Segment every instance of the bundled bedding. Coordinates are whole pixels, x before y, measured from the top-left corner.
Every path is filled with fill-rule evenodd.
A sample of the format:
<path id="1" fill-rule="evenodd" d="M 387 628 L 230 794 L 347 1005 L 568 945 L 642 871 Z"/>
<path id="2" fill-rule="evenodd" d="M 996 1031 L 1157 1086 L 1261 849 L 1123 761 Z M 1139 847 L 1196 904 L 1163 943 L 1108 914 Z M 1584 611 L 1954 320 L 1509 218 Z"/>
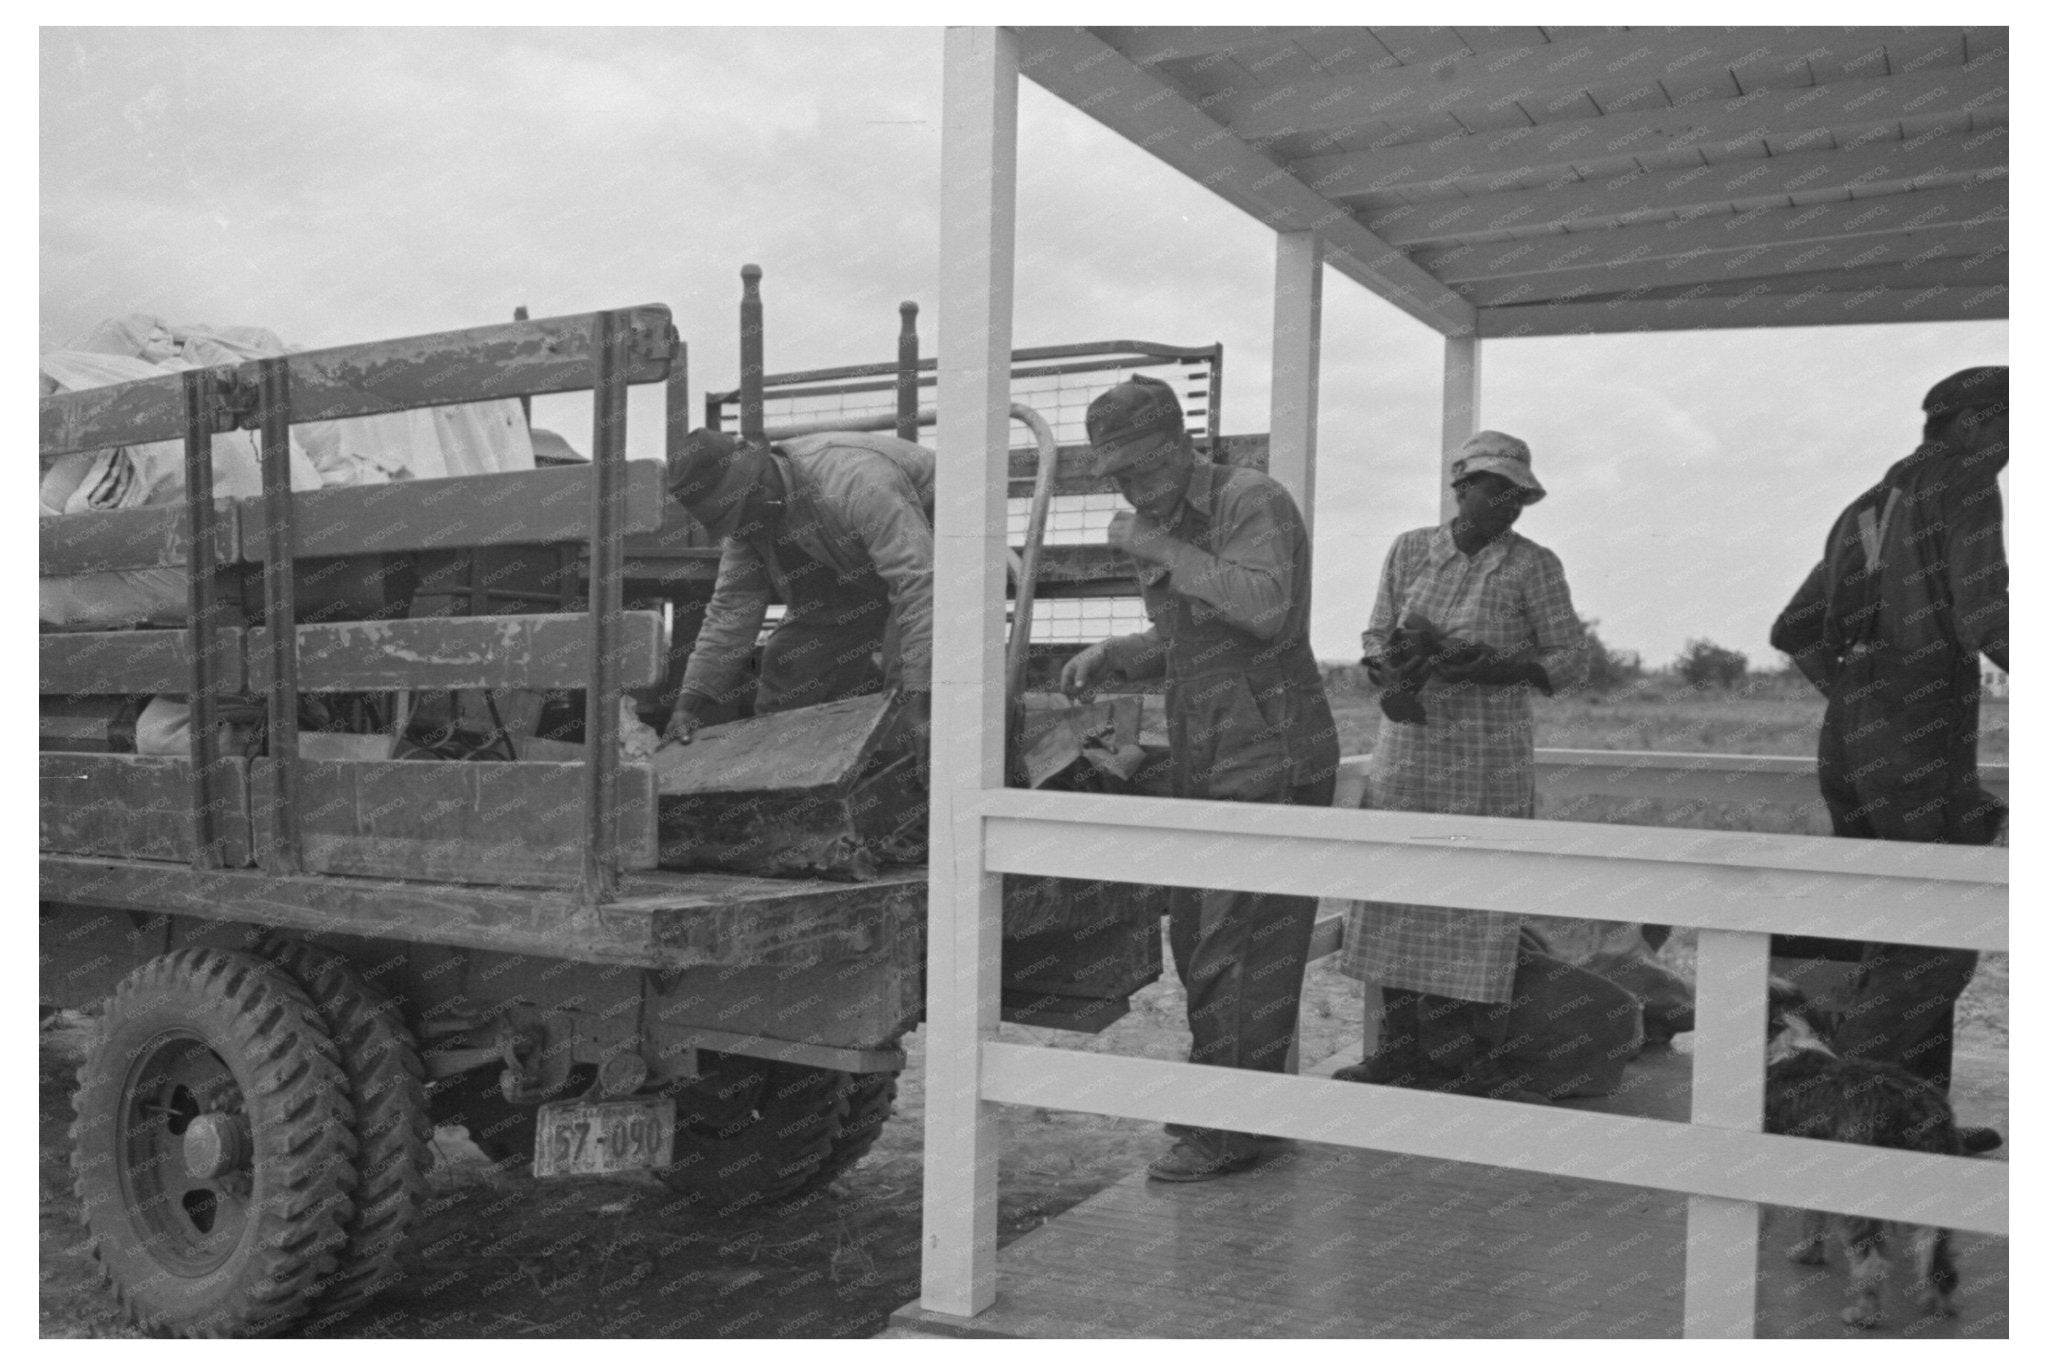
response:
<path id="1" fill-rule="evenodd" d="M 533 469 L 533 444 L 518 401 L 504 400 L 292 426 L 289 464 L 293 489 L 364 485 L 412 479 Z M 77 391 L 190 369 L 226 365 L 292 351 L 275 333 L 259 327 L 172 324 L 154 316 L 135 314 L 108 320 L 65 347 L 40 357 L 41 393 Z M 44 463 L 40 491 L 41 516 L 73 516 L 138 507 L 182 504 L 184 494 L 183 443 L 168 441 L 66 455 Z M 187 579 L 181 567 L 157 567 L 41 578 L 38 610 L 45 629 L 100 629 L 184 623 Z M 258 497 L 262 481 L 256 433 L 236 430 L 214 436 L 212 454 L 217 498 Z"/>

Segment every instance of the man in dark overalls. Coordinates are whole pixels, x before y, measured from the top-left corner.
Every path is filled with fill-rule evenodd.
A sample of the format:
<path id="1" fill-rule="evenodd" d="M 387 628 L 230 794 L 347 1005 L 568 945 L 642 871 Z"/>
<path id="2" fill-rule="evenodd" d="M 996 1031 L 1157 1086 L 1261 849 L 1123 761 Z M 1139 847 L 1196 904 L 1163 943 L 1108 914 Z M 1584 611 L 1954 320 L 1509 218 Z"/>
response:
<path id="1" fill-rule="evenodd" d="M 716 586 L 686 666 L 678 703 L 664 731 L 667 741 L 688 743 L 707 711 L 734 703 L 750 687 L 757 715 L 897 688 L 904 694 L 903 726 L 918 739 L 929 726 L 933 553 L 933 453 L 889 435 L 839 432 L 800 437 L 768 445 L 702 429 L 689 434 L 668 473 L 669 493 L 723 543 Z M 764 645 L 757 684 L 747 670 L 773 595 L 781 598 L 786 612 Z"/>
<path id="2" fill-rule="evenodd" d="M 1830 530 L 1822 558 L 1773 627 L 1772 640 L 1828 698 L 1819 747 L 1819 779 L 1837 837 L 1983 845 L 1995 841 L 2005 825 L 2006 805 L 1980 786 L 1976 761 L 1981 654 L 2008 669 L 2008 594 L 1998 474 L 2007 464 L 2007 368 L 1981 366 L 1951 375 L 1926 394 L 1923 443 L 1845 510 Z M 1869 942 L 1836 1044 L 1842 1054 L 1896 1063 L 1947 1091 L 1950 1082 L 1955 1002 L 1974 974 L 1978 955 L 1972 951 Z M 1962 1129 L 1967 1150 L 1991 1151 L 2002 1139 L 1989 1128 Z"/>
<path id="3" fill-rule="evenodd" d="M 1142 377 L 1114 386 L 1092 401 L 1086 417 L 1096 476 L 1111 478 L 1132 509 L 1111 523 L 1110 542 L 1135 558 L 1151 629 L 1091 645 L 1064 666 L 1061 687 L 1072 698 L 1114 676 L 1135 681 L 1163 676 L 1176 797 L 1325 806 L 1331 801 L 1339 752 L 1335 728 L 1309 638 L 1310 550 L 1305 524 L 1286 488 L 1260 472 L 1198 461 L 1170 386 Z M 1175 888 L 1170 901 L 1171 948 L 1187 997 L 1192 1062 L 1267 1071 L 1284 1070 L 1294 1036 L 1300 991 L 1317 903 L 1314 897 Z M 1200 1181 L 1245 1169 L 1259 1160 L 1259 1140 L 1249 1134 L 1169 1125 L 1178 1143 L 1148 1168 L 1154 1179 Z"/>

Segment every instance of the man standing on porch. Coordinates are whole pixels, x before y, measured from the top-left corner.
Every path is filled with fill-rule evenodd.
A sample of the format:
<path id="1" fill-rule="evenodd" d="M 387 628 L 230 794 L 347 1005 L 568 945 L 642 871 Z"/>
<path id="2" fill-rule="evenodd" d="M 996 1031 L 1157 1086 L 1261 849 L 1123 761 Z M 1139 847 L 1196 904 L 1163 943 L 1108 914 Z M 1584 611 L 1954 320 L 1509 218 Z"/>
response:
<path id="1" fill-rule="evenodd" d="M 1133 512 L 1117 514 L 1108 539 L 1137 561 L 1150 630 L 1093 644 L 1066 664 L 1061 687 L 1072 698 L 1115 676 L 1134 681 L 1164 676 L 1175 797 L 1328 806 L 1340 749 L 1318 666 L 1309 644 L 1311 551 L 1303 518 L 1286 488 L 1261 472 L 1198 461 L 1170 385 L 1140 376 L 1099 394 L 1086 413 L 1095 475 L 1112 479 Z M 1257 1070 L 1283 1071 L 1290 1048 L 1317 903 L 1314 897 L 1176 888 L 1170 901 L 1171 948 L 1187 997 L 1192 1062 Z M 1202 1181 L 1246 1169 L 1260 1157 L 1259 1140 L 1251 1134 L 1168 1125 L 1178 1142 L 1147 1169 L 1154 1179 Z"/>
<path id="2" fill-rule="evenodd" d="M 1771 639 L 1829 699 L 1819 740 L 1818 778 L 1836 837 L 1979 845 L 1995 843 L 2006 826 L 2007 804 L 1983 788 L 1976 769 L 1981 655 L 2009 672 L 2008 580 L 1998 476 L 2008 462 L 2008 368 L 1988 365 L 1951 374 L 1925 394 L 1922 443 L 1841 513 L 1828 533 L 1824 554 L 1773 627 Z M 1895 1063 L 1947 1093 L 1951 1080 L 1955 1006 L 1978 965 L 1975 951 L 1873 942 L 1861 945 L 1861 968 L 1833 1046 L 1844 1056 Z M 1966 1152 L 1983 1153 L 2003 1144 L 1995 1129 L 1972 1126 L 1960 1130 Z"/>

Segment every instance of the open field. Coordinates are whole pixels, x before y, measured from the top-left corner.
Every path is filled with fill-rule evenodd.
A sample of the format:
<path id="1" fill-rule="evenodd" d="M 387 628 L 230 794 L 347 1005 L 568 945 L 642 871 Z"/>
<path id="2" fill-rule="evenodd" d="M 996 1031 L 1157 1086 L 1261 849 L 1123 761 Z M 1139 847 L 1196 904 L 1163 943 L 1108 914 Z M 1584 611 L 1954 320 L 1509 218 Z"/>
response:
<path id="1" fill-rule="evenodd" d="M 1811 757 L 1816 753 L 1825 700 L 1795 674 L 1762 674 L 1733 689 L 1693 688 L 1674 676 L 1654 673 L 1637 684 L 1605 695 L 1585 693 L 1536 700 L 1537 745 L 1541 748 L 1770 755 Z M 1569 819 L 1711 829 L 1826 835 L 1831 831 L 1823 813 L 1782 805 L 1743 809 L 1712 803 L 1669 801 L 1627 801 L 1594 797 L 1576 801 Z M 1354 667 L 1325 670 L 1344 754 L 1371 752 L 1381 718 L 1375 696 Z M 1979 760 L 1986 763 L 2007 763 L 2010 749 L 2009 701 L 1986 697 L 1980 707 Z M 1538 816 L 1552 815 L 1539 795 Z"/>
<path id="2" fill-rule="evenodd" d="M 1756 675 L 1733 689 L 1693 688 L 1671 674 L 1651 674 L 1639 683 L 1605 694 L 1579 693 L 1537 700 L 1538 747 L 1681 752 L 1812 756 L 1816 750 L 1825 701 L 1795 673 Z M 1363 685 L 1360 669 L 1340 667 L 1325 670 L 1345 754 L 1370 751 L 1380 718 L 1374 693 Z M 2009 751 L 2009 701 L 1986 697 L 1980 712 L 1979 759 L 1990 764 L 2007 762 Z"/>
<path id="3" fill-rule="evenodd" d="M 441 1130 L 431 1202 L 417 1234 L 412 1278 L 350 1321 L 310 1328 L 307 1334 L 360 1337 L 869 1336 L 918 1291 L 924 1038 L 911 1035 L 898 1112 L 867 1161 L 808 1203 L 716 1225 L 685 1219 L 651 1180 L 540 1181 L 489 1167 L 456 1129 Z M 1657 680 L 1628 696 L 1547 701 L 1539 714 L 1539 744 L 1554 747 L 1811 754 L 1822 707 L 1803 687 L 1768 682 L 1744 694 L 1701 694 Z M 1158 1130 L 1135 1122 L 1048 1110 L 1004 1108 L 999 1235 L 1005 1244 L 1135 1169 L 1164 1146 Z M 60 1014 L 40 1037 L 41 1330 L 44 1336 L 132 1336 L 91 1281 L 65 1165 L 72 1075 L 89 1035 L 90 1019 Z M 1959 1009 L 1956 1101 L 1965 1120 L 2007 1127 L 2008 961 L 1988 957 Z M 1184 996 L 1169 976 L 1134 997 L 1130 1016 L 1094 1037 L 1004 1025 L 1006 1040 L 1169 1058 L 1185 1055 Z M 1307 1062 L 1356 1045 L 1363 1025 L 1359 990 L 1327 961 L 1312 965 L 1304 988 L 1301 1053 Z M 1379 714 L 1371 698 L 1340 678 L 1331 690 L 1348 753 L 1369 749 Z M 1983 753 L 1992 762 L 2006 757 L 2006 703 L 1985 706 Z M 1713 826 L 1714 811 L 1689 808 L 1639 814 L 1656 822 Z M 1680 928 L 1664 955 L 1681 972 L 1692 970 L 1693 935 Z"/>

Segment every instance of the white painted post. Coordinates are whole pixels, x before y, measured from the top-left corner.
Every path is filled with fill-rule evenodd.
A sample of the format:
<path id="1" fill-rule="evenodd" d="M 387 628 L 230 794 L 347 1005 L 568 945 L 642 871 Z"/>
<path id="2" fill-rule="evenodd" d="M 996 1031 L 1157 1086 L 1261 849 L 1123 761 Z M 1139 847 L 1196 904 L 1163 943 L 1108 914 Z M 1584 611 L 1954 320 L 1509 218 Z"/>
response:
<path id="1" fill-rule="evenodd" d="M 1475 333 L 1445 337 L 1440 467 L 1437 485 L 1439 496 L 1439 524 L 1447 524 L 1456 510 L 1449 488 L 1451 464 L 1457 448 L 1480 427 L 1480 338 Z M 1364 1045 L 1368 1056 L 1378 1042 L 1378 1012 L 1383 1001 L 1379 988 L 1367 982 L 1364 997 L 1365 1016 Z"/>
<path id="2" fill-rule="evenodd" d="M 1314 502 L 1322 292 L 1322 246 L 1314 231 L 1289 231 L 1276 234 L 1269 463 L 1267 472 L 1289 489 L 1313 535 Z"/>
<path id="3" fill-rule="evenodd" d="M 1442 420 L 1443 443 L 1438 486 L 1440 502 L 1440 524 L 1448 522 L 1455 509 L 1449 489 L 1450 467 L 1457 448 L 1480 428 L 1480 340 L 1476 333 L 1462 336 L 1446 336 Z"/>
<path id="4" fill-rule="evenodd" d="M 946 33 L 943 102 L 937 447 L 946 454 L 937 481 L 928 945 L 922 1307 L 930 1311 L 968 1317 L 991 1306 L 995 1295 L 997 1132 L 993 1106 L 981 1100 L 981 1044 L 995 1035 L 999 1014 L 1001 878 L 985 871 L 982 811 L 985 793 L 1002 785 L 1004 722 L 1002 639 L 1014 263 L 1017 72 L 1016 38 L 1007 29 L 955 27 Z"/>
<path id="5" fill-rule="evenodd" d="M 1763 933 L 1704 930 L 1699 933 L 1696 972 L 1696 1022 L 1691 1122 L 1753 1132 L 1761 1130 L 1768 1003 L 1767 992 L 1769 936 Z M 1697 1195 L 1689 1198 L 1684 1312 L 1686 1337 L 1754 1337 L 1759 1210 L 1755 1202 Z"/>
<path id="6" fill-rule="evenodd" d="M 1313 542 L 1316 450 L 1322 303 L 1322 243 L 1317 233 L 1307 230 L 1277 232 L 1272 340 L 1268 473 L 1285 486 L 1297 504 Z M 1299 1074 L 1299 1029 L 1283 1066 L 1289 1074 Z"/>

